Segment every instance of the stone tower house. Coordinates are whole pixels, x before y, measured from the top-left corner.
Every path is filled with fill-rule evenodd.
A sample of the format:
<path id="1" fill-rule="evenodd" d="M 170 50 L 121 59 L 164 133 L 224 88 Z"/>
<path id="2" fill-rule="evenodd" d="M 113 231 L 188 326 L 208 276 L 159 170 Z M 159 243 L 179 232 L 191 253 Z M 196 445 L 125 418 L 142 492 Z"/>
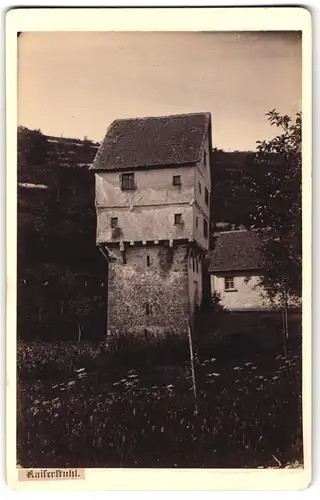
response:
<path id="1" fill-rule="evenodd" d="M 111 333 L 139 333 L 146 332 L 158 334 L 186 331 L 193 312 L 202 301 L 202 263 L 209 244 L 211 177 L 210 176 L 211 140 L 211 113 L 195 113 L 191 114 L 115 120 L 110 126 L 91 167 L 95 175 L 97 226 L 97 244 L 107 259 L 108 273 L 107 329 Z"/>

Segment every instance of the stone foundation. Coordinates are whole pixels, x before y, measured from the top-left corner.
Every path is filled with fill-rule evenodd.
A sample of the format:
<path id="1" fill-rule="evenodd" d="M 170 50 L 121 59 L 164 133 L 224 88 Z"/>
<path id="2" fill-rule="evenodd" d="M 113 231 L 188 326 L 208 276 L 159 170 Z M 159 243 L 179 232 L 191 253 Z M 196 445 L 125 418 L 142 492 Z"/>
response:
<path id="1" fill-rule="evenodd" d="M 109 264 L 108 305 L 108 334 L 147 334 L 164 335 L 170 333 L 180 333 L 187 332 L 189 317 L 188 268 L 188 245 L 182 245 L 170 247 L 161 244 L 150 246 L 137 246 L 129 247 L 125 253 L 125 264 L 120 249 L 112 250 L 117 256 L 118 260 Z"/>

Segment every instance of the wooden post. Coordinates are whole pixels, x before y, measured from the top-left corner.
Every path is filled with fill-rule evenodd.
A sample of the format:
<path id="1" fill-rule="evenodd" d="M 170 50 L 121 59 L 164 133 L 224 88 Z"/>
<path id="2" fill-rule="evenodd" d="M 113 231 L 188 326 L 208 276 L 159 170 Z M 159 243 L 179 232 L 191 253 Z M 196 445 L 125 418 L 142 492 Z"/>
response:
<path id="1" fill-rule="evenodd" d="M 195 412 L 196 416 L 198 413 L 197 398 L 197 391 L 196 378 L 195 371 L 194 350 L 192 334 L 193 335 L 195 331 L 195 296 L 194 298 L 194 310 L 190 312 L 190 321 L 188 329 L 189 348 L 190 352 L 190 356 L 191 372 L 192 376 L 193 392 L 195 400 Z"/>
<path id="2" fill-rule="evenodd" d="M 287 290 L 285 290 L 285 327 L 286 337 L 288 341 L 288 339 L 288 306 L 288 297 Z"/>
<path id="3" fill-rule="evenodd" d="M 196 383 L 195 372 L 194 357 L 193 346 L 191 328 L 189 323 L 188 330 L 189 347 L 190 353 L 190 360 L 192 377 L 193 391 L 193 392 L 195 399 L 195 411 L 196 415 L 198 413 L 197 402 L 197 392 Z"/>
<path id="4" fill-rule="evenodd" d="M 79 321 L 78 323 L 78 343 L 80 343 L 82 331 L 81 328 Z"/>
<path id="5" fill-rule="evenodd" d="M 286 326 L 285 313 L 285 309 L 282 309 L 282 324 L 283 340 L 284 352 L 284 356 L 287 357 L 287 343 Z"/>

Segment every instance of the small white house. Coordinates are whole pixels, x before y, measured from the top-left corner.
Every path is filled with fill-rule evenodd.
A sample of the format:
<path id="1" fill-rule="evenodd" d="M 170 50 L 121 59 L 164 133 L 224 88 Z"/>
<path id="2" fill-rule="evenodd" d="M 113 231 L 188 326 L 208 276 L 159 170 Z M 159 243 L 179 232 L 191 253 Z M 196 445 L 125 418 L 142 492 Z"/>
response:
<path id="1" fill-rule="evenodd" d="M 262 289 L 259 285 L 260 277 L 263 276 L 263 262 L 261 253 L 259 249 L 260 245 L 260 241 L 258 235 L 254 232 L 243 230 L 222 232 L 217 235 L 215 247 L 212 253 L 209 268 L 211 288 L 211 293 L 218 292 L 221 298 L 221 304 L 227 309 L 231 311 L 242 310 L 265 310 L 270 308 L 270 304 Z"/>

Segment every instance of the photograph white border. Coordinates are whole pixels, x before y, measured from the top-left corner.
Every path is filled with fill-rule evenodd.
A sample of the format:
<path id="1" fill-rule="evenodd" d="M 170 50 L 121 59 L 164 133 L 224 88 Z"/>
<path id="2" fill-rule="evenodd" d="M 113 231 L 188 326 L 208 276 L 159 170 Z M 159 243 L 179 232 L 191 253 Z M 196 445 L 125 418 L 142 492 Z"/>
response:
<path id="1" fill-rule="evenodd" d="M 311 261 L 312 192 L 311 179 L 312 138 L 312 52 L 311 15 L 307 9 L 300 7 L 188 8 L 164 8 L 88 8 L 84 9 L 66 8 L 11 9 L 6 15 L 6 128 L 7 135 L 6 178 L 6 217 L 7 287 L 6 396 L 6 443 L 7 479 L 9 487 L 16 490 L 32 491 L 39 490 L 61 491 L 76 490 L 222 490 L 290 490 L 305 489 L 311 482 L 311 432 L 312 420 L 311 387 L 312 359 L 311 340 Z M 38 31 L 262 31 L 302 31 L 302 101 L 303 123 L 303 170 L 302 174 L 303 192 L 303 417 L 304 467 L 300 469 L 86 469 L 86 479 L 82 481 L 19 482 L 17 478 L 16 447 L 16 405 L 17 277 L 17 32 Z"/>

